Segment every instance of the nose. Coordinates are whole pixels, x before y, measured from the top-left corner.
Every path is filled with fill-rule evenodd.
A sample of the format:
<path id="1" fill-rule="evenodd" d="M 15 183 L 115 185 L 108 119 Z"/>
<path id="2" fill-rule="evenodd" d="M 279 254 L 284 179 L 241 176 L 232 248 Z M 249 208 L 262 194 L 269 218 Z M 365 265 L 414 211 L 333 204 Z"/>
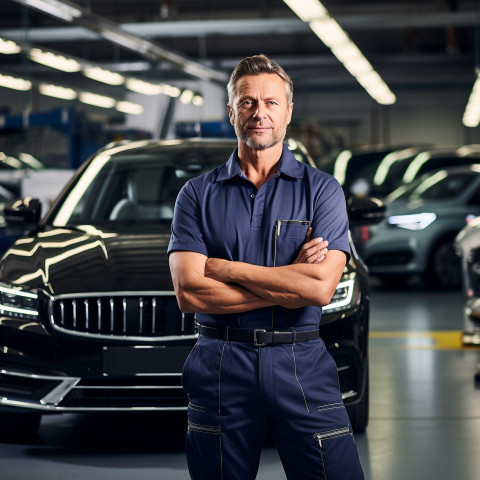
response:
<path id="1" fill-rule="evenodd" d="M 259 118 L 265 118 L 266 116 L 266 108 L 260 101 L 257 105 L 256 112 L 255 110 L 254 117 Z"/>

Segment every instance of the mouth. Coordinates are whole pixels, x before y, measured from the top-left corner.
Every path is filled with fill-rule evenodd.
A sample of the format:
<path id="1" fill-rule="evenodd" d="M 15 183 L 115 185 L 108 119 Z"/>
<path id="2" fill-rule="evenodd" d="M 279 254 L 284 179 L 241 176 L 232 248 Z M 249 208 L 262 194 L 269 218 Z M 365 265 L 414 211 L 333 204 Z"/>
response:
<path id="1" fill-rule="evenodd" d="M 248 126 L 247 128 L 252 131 L 263 132 L 263 131 L 267 131 L 271 129 L 270 127 L 262 126 Z"/>

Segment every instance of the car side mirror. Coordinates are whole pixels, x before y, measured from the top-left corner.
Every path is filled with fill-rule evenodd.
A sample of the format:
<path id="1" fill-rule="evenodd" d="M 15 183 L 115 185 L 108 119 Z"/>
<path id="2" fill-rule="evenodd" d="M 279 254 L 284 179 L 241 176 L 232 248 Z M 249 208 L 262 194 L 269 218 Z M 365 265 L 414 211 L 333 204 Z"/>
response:
<path id="1" fill-rule="evenodd" d="M 386 208 L 382 201 L 373 197 L 365 196 L 352 196 L 347 201 L 347 208 L 350 226 L 374 225 L 381 222 L 385 218 Z"/>
<path id="2" fill-rule="evenodd" d="M 36 198 L 26 197 L 26 198 L 13 201 L 7 204 L 4 209 L 4 216 L 7 223 L 13 226 L 37 225 L 39 223 L 41 216 L 42 204 L 40 200 Z"/>

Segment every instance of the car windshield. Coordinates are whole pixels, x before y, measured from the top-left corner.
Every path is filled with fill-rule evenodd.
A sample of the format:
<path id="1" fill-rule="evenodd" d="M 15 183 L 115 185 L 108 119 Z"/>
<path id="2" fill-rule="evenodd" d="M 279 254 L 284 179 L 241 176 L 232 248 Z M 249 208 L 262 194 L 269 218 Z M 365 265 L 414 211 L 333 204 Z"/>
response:
<path id="1" fill-rule="evenodd" d="M 439 170 L 432 175 L 427 174 L 411 184 L 400 187 L 389 195 L 386 199 L 387 204 L 396 201 L 403 201 L 410 202 L 420 200 L 446 200 L 455 198 L 469 186 L 478 177 L 478 172 L 473 170 L 469 171 L 452 173 L 445 170 Z"/>
<path id="2" fill-rule="evenodd" d="M 229 157 L 235 146 L 226 144 L 206 148 L 205 146 L 180 145 L 165 145 L 161 148 L 155 147 L 138 150 L 120 147 L 116 150 L 100 153 L 90 162 L 71 190 L 62 200 L 61 204 L 50 221 L 54 226 L 79 225 L 99 225 L 115 222 L 163 223 L 171 221 L 176 198 L 182 186 L 189 180 L 225 162 Z"/>
<path id="3" fill-rule="evenodd" d="M 152 143 L 140 148 L 130 145 L 126 145 L 101 152 L 92 160 L 77 179 L 76 183 L 62 199 L 60 204 L 48 218 L 47 223 L 60 227 L 86 225 L 101 226 L 107 224 L 135 223 L 140 224 L 163 224 L 171 222 L 176 198 L 182 186 L 190 179 L 208 171 L 227 161 L 236 146 L 236 142 L 223 141 L 219 142 L 192 142 L 172 141 L 171 143 L 161 144 Z M 289 144 L 297 160 L 306 162 L 306 158 L 298 146 Z"/>

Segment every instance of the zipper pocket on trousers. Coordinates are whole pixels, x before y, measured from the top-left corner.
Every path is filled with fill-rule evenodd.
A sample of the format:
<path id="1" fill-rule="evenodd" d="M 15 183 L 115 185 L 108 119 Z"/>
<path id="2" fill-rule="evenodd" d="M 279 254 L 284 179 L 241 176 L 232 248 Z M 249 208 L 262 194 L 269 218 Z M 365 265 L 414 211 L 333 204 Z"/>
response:
<path id="1" fill-rule="evenodd" d="M 322 448 L 322 441 L 331 439 L 345 435 L 350 435 L 351 431 L 349 426 L 348 426 L 340 428 L 336 429 L 335 429 L 313 434 L 314 438 L 318 441 L 320 448 Z"/>
<path id="2" fill-rule="evenodd" d="M 188 421 L 188 429 L 194 431 L 203 433 L 220 434 L 221 432 L 221 428 L 222 427 L 218 426 L 201 425 Z"/>

